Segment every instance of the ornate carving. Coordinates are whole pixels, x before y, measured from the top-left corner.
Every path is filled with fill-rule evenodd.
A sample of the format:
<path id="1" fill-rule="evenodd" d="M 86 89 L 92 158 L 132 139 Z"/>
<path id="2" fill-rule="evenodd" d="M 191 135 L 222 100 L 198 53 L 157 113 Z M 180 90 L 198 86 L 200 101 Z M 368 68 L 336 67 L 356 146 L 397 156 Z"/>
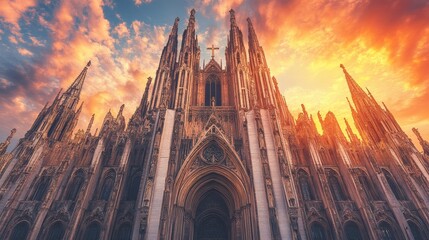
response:
<path id="1" fill-rule="evenodd" d="M 218 164 L 224 161 L 225 157 L 225 154 L 222 148 L 220 148 L 218 144 L 216 142 L 212 141 L 202 152 L 201 156 L 204 162 L 208 164 Z"/>

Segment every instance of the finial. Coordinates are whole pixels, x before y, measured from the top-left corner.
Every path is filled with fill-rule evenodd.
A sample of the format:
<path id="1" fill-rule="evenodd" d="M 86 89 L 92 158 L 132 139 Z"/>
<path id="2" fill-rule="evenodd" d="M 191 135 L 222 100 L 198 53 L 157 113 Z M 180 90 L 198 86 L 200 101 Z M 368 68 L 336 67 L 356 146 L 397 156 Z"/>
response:
<path id="1" fill-rule="evenodd" d="M 191 16 L 194 16 L 196 11 L 195 10 L 194 8 L 193 8 L 190 13 L 191 13 Z"/>
<path id="2" fill-rule="evenodd" d="M 307 117 L 307 112 L 304 104 L 301 104 L 301 107 L 303 112 Z"/>
<path id="3" fill-rule="evenodd" d="M 324 122 L 321 114 L 319 110 L 317 113 L 318 119 L 320 123 L 322 126 L 323 127 Z"/>
<path id="4" fill-rule="evenodd" d="M 340 68 L 342 68 L 344 73 L 347 75 L 349 75 L 344 65 L 342 64 L 340 64 Z"/>
<path id="5" fill-rule="evenodd" d="M 95 116 L 95 114 L 92 114 L 92 116 L 87 127 L 86 134 L 89 134 L 93 124 Z"/>
<path id="6" fill-rule="evenodd" d="M 232 25 L 235 25 L 235 12 L 232 8 L 229 12 L 230 12 L 230 21 Z"/>
<path id="7" fill-rule="evenodd" d="M 125 106 L 125 104 L 122 104 L 118 113 L 118 116 L 122 115 L 123 110 Z"/>
<path id="8" fill-rule="evenodd" d="M 412 128 L 413 131 L 416 136 L 419 140 L 420 141 L 424 140 L 423 139 L 422 136 L 417 128 Z"/>
<path id="9" fill-rule="evenodd" d="M 86 66 L 87 68 L 91 66 L 91 60 L 89 60 Z"/>
<path id="10" fill-rule="evenodd" d="M 13 128 L 10 133 L 10 134 L 7 139 L 9 139 L 10 140 L 16 132 L 17 131 L 16 128 Z"/>
<path id="11" fill-rule="evenodd" d="M 179 16 L 178 18 L 177 16 L 175 19 L 175 24 L 179 22 L 180 20 Z"/>

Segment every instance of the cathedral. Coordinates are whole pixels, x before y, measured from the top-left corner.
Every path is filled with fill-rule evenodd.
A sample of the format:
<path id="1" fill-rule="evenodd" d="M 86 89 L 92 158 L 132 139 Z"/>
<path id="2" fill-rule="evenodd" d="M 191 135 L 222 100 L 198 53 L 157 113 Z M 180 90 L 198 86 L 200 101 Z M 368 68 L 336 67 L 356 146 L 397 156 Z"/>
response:
<path id="1" fill-rule="evenodd" d="M 225 50 L 225 67 L 213 58 L 206 64 L 200 65 L 200 49 L 196 32 L 195 10 L 191 10 L 188 22 L 178 47 L 178 18 L 176 18 L 161 56 L 155 78 L 149 78 L 139 105 L 127 124 L 123 114 L 124 105 L 120 106 L 117 116 L 108 111 L 99 131 L 91 131 L 94 115 L 86 129 L 75 129 L 82 106 L 80 96 L 91 61 L 87 64 L 67 90 L 58 92 L 54 100 L 42 109 L 29 130 L 10 154 L 5 151 L 15 130 L 0 147 L 0 239 L 21 240 L 45 239 L 49 240 L 72 239 L 92 240 L 103 239 L 124 240 L 133 239 L 224 240 L 228 239 L 357 240 L 371 239 L 394 240 L 423 240 L 429 237 L 429 143 L 414 129 L 424 152 L 419 152 L 385 105 L 377 102 L 370 92 L 362 89 L 344 66 L 340 65 L 351 93 L 350 108 L 359 137 L 347 121 L 345 135 L 332 111 L 315 119 L 303 107 L 296 119 L 291 113 L 267 64 L 264 52 L 251 21 L 247 19 L 248 34 L 247 47 L 233 10 L 230 11 L 230 27 Z M 317 131 L 315 120 L 320 122 L 322 134 Z"/>

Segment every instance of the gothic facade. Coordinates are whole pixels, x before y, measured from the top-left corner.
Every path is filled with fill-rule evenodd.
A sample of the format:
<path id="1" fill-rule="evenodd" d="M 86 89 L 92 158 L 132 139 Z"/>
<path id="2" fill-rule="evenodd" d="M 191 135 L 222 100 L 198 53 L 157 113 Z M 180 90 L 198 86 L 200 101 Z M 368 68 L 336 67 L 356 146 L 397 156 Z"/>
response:
<path id="1" fill-rule="evenodd" d="M 248 239 L 287 239 L 304 240 L 343 239 L 352 240 L 375 239 L 394 240 L 409 239 L 420 240 L 429 237 L 429 145 L 414 128 L 424 150 L 421 154 L 403 131 L 387 107 L 379 104 L 369 92 L 364 92 L 341 64 L 352 98 L 350 108 L 361 139 L 355 134 L 347 121 L 346 136 L 342 131 L 334 114 L 330 112 L 324 117 L 317 114 L 324 134 L 318 133 L 313 117 L 302 107 L 302 111 L 296 119 L 292 116 L 274 78 L 270 74 L 264 53 L 250 19 L 248 19 L 248 42 L 247 51 L 233 10 L 230 11 L 230 27 L 225 54 L 225 68 L 213 58 L 206 64 L 200 66 L 200 49 L 195 30 L 195 11 L 192 10 L 178 49 L 178 18 L 174 23 L 166 45 L 162 52 L 155 78 L 149 78 L 140 104 L 127 124 L 122 114 L 123 104 L 115 117 L 108 111 L 99 132 L 91 135 L 92 119 L 87 129 L 74 131 L 82 106 L 79 101 L 90 61 L 66 92 L 60 91 L 52 103 L 43 108 L 30 129 L 11 153 L 4 153 L 11 136 L 0 147 L 0 239 L 34 239 Z"/>

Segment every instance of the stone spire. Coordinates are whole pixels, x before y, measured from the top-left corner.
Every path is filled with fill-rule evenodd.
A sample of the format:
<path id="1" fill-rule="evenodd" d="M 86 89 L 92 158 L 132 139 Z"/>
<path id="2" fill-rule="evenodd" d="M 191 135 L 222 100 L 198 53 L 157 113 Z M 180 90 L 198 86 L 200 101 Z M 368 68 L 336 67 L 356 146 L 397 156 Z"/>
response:
<path id="1" fill-rule="evenodd" d="M 247 19 L 248 25 L 248 38 L 249 50 L 250 70 L 252 78 L 255 83 L 257 102 L 258 106 L 265 108 L 271 106 L 277 106 L 278 104 L 275 98 L 275 86 L 273 86 L 273 82 L 271 81 L 270 72 L 268 66 L 266 62 L 265 55 L 263 49 L 260 45 L 255 31 L 250 18 Z"/>
<path id="2" fill-rule="evenodd" d="M 249 72 L 249 68 L 247 60 L 246 50 L 244 46 L 243 37 L 242 33 L 236 22 L 235 12 L 231 8 L 230 13 L 230 28 L 228 41 L 226 51 L 226 61 L 227 69 L 228 73 L 232 76 L 232 82 L 234 90 L 234 98 L 235 105 L 237 109 L 246 109 L 250 108 L 250 104 L 249 91 L 250 87 Z"/>
<path id="3" fill-rule="evenodd" d="M 344 118 L 344 119 L 346 126 L 346 131 L 347 135 L 350 140 L 350 142 L 354 145 L 356 145 L 360 143 L 360 141 L 356 134 L 353 131 L 346 118 Z"/>
<path id="4" fill-rule="evenodd" d="M 330 110 L 326 115 L 324 120 L 322 117 L 319 111 L 318 114 L 318 118 L 323 130 L 323 135 L 329 137 L 331 141 L 339 140 L 341 142 L 345 142 L 345 137 L 334 114 Z"/>
<path id="5" fill-rule="evenodd" d="M 340 66 L 343 70 L 355 107 L 355 110 L 349 102 L 355 122 L 363 141 L 376 144 L 382 141 L 387 141 L 398 136 L 403 139 L 409 140 L 397 123 L 393 115 L 389 112 L 387 108 L 383 109 L 376 101 L 371 93 L 366 93 L 356 82 L 347 71 L 342 64 Z"/>
<path id="6" fill-rule="evenodd" d="M 260 47 L 260 45 L 255 31 L 251 20 L 250 18 L 247 18 L 248 26 L 248 36 L 249 52 L 251 48 L 252 49 L 256 49 L 255 50 Z"/>
<path id="7" fill-rule="evenodd" d="M 52 142 L 57 141 L 61 141 L 65 139 L 69 139 L 78 120 L 78 117 L 82 109 L 83 104 L 78 105 L 80 96 L 88 69 L 91 65 L 91 61 L 89 61 L 82 71 L 66 91 L 62 93 L 62 88 L 58 93 L 50 107 L 44 107 L 34 122 L 30 130 L 26 133 L 25 138 L 28 140 L 35 140 L 35 136 L 47 137 Z"/>
<path id="8" fill-rule="evenodd" d="M 10 134 L 7 138 L 3 143 L 0 143 L 0 156 L 6 153 L 7 147 L 8 147 L 13 136 L 16 132 L 16 129 L 15 128 L 11 130 Z"/>
<path id="9" fill-rule="evenodd" d="M 75 109 L 75 108 L 79 101 L 80 95 L 86 76 L 88 68 L 92 65 L 90 60 L 78 76 L 70 86 L 63 94 L 61 98 L 61 103 L 66 107 L 73 109 Z"/>
<path id="10" fill-rule="evenodd" d="M 92 114 L 92 116 L 87 127 L 86 131 L 86 135 L 89 135 L 94 121 L 95 114 Z"/>
<path id="11" fill-rule="evenodd" d="M 171 100 L 170 107 L 175 108 L 181 108 L 183 109 L 188 107 L 190 100 L 190 96 L 191 83 L 193 80 L 194 72 L 199 69 L 200 54 L 200 50 L 198 44 L 197 38 L 195 32 L 195 26 L 196 22 L 195 17 L 195 10 L 191 9 L 189 19 L 187 27 L 184 31 L 182 36 L 182 40 L 179 58 L 177 68 L 175 69 L 174 80 L 172 83 L 173 93 Z"/>
<path id="12" fill-rule="evenodd" d="M 429 157 L 429 142 L 423 139 L 420 133 L 417 128 L 412 128 L 412 129 L 414 133 L 418 139 L 421 146 L 422 146 L 424 155 L 427 155 L 425 156 Z"/>
<path id="13" fill-rule="evenodd" d="M 175 68 L 177 55 L 178 35 L 178 28 L 179 18 L 176 18 L 169 36 L 167 43 L 162 52 L 158 68 L 156 74 L 155 80 L 150 99 L 149 110 L 150 110 L 160 107 L 160 100 L 163 89 L 167 82 L 172 80 Z"/>
<path id="14" fill-rule="evenodd" d="M 368 96 L 347 71 L 344 65 L 343 64 L 339 64 L 342 69 L 346 79 L 352 97 L 354 101 L 357 100 L 362 97 L 368 98 Z"/>

